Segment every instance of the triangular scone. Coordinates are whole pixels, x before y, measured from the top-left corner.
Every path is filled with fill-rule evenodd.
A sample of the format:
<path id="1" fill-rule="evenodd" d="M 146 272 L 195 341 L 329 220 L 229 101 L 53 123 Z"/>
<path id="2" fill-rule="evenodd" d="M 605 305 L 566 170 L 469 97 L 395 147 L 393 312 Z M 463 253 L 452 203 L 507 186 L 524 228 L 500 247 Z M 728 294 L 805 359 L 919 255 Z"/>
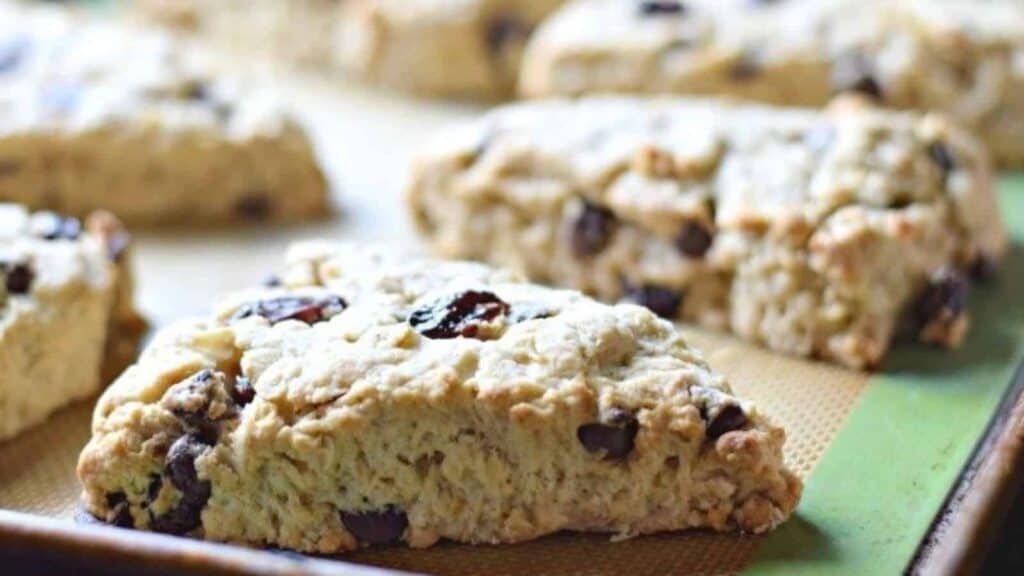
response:
<path id="1" fill-rule="evenodd" d="M 471 543 L 515 543 L 560 530 L 599 531 L 625 536 L 692 528 L 762 532 L 787 519 L 798 501 L 802 483 L 783 465 L 784 432 L 768 422 L 755 406 L 734 396 L 723 378 L 713 373 L 672 324 L 637 305 L 605 305 L 575 292 L 538 287 L 483 265 L 415 259 L 372 249 L 325 243 L 305 243 L 292 248 L 287 275 L 270 286 L 235 296 L 212 317 L 178 323 L 159 334 L 140 359 L 103 395 L 94 414 L 93 435 L 78 464 L 89 512 L 117 525 L 326 554 L 395 541 L 426 548 L 442 538 Z"/>
<path id="2" fill-rule="evenodd" d="M 54 209 L 80 218 L 97 209 L 109 210 L 130 226 L 147 225 L 309 220 L 323 215 L 328 210 L 327 187 L 306 133 L 269 90 L 221 77 L 204 55 L 169 35 L 131 27 L 122 22 L 94 21 L 64 7 L 0 0 L 0 200 L 21 203 L 35 209 Z"/>

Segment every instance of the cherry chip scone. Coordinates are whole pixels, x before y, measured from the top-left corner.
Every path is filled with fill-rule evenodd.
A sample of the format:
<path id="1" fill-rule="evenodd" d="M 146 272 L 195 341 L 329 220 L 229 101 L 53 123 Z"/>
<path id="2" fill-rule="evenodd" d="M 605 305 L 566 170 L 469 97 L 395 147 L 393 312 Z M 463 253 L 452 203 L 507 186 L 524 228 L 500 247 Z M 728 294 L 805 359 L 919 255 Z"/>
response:
<path id="1" fill-rule="evenodd" d="M 576 288 L 610 301 L 624 298 L 644 304 L 659 314 L 730 331 L 776 351 L 826 359 L 857 368 L 878 366 L 901 326 L 926 342 L 956 347 L 969 327 L 965 305 L 969 272 L 984 275 L 999 263 L 1007 248 L 987 157 L 981 145 L 941 117 L 879 111 L 856 99 L 839 100 L 828 112 L 746 106 L 725 101 L 670 99 L 605 98 L 527 103 L 499 109 L 468 125 L 444 132 L 416 163 L 408 197 L 416 223 L 436 251 L 444 256 L 489 261 L 516 270 L 533 280 Z"/>
<path id="2" fill-rule="evenodd" d="M 561 530 L 609 532 L 620 537 L 693 528 L 763 532 L 789 517 L 799 498 L 802 483 L 783 466 L 784 431 L 770 424 L 754 405 L 735 397 L 670 323 L 635 305 L 603 305 L 578 293 L 538 287 L 478 264 L 422 260 L 372 249 L 325 243 L 304 243 L 291 249 L 288 271 L 277 284 L 233 297 L 212 317 L 181 322 L 161 332 L 138 361 L 101 398 L 94 413 L 93 434 L 78 463 L 86 507 L 93 515 L 116 525 L 243 544 L 329 554 L 393 541 L 424 548 L 443 538 L 470 543 L 513 543 Z"/>
<path id="3" fill-rule="evenodd" d="M 96 393 L 106 380 L 104 374 L 123 367 L 145 325 L 132 308 L 132 285 L 128 261 L 129 238 L 115 218 L 105 213 L 94 214 L 84 223 L 50 213 L 31 214 L 21 206 L 0 203 L 0 367 L 0 439 L 7 439 L 41 421 L 62 406 Z"/>
<path id="4" fill-rule="evenodd" d="M 342 68 L 378 83 L 427 95 L 485 98 L 503 97 L 513 93 L 524 46 L 533 29 L 542 19 L 561 5 L 562 0 L 346 0 L 342 4 L 341 19 L 337 36 L 339 61 Z"/>
<path id="5" fill-rule="evenodd" d="M 521 88 L 529 96 L 571 95 L 607 91 L 734 96 L 785 105 L 822 106 L 837 92 L 853 91 L 869 95 L 889 107 L 942 111 L 979 134 L 1000 164 L 1024 166 L 1024 45 L 1024 1 L 1005 0 L 575 0 L 550 18 L 535 34 L 524 59 Z"/>
<path id="6" fill-rule="evenodd" d="M 145 32 L 113 23 L 93 22 L 54 7 L 28 7 L 0 2 L 0 199 L 81 217 L 97 209 L 108 209 L 130 225 L 278 220 L 290 221 L 314 218 L 327 211 L 327 188 L 306 135 L 269 94 L 212 77 L 201 57 L 165 35 Z"/>

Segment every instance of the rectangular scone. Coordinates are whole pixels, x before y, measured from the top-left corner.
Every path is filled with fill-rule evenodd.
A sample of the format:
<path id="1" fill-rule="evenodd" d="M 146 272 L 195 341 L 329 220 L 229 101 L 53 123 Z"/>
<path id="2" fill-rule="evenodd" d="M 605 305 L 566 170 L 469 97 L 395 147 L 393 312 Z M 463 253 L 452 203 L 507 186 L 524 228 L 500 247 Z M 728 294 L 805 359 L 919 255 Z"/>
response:
<path id="1" fill-rule="evenodd" d="M 133 309 L 132 282 L 128 260 L 129 238 L 115 218 L 105 213 L 95 213 L 84 223 L 50 213 L 31 214 L 21 206 L 0 203 L 0 441 L 42 421 L 58 408 L 96 393 L 109 376 L 122 368 L 133 353 L 145 324 Z"/>
<path id="2" fill-rule="evenodd" d="M 330 554 L 393 541 L 424 548 L 443 538 L 466 543 L 514 543 L 561 530 L 596 531 L 625 536 L 694 528 L 763 532 L 788 518 L 800 497 L 801 482 L 783 466 L 784 431 L 770 424 L 754 405 L 733 395 L 724 379 L 712 372 L 674 327 L 638 305 L 605 306 L 578 293 L 540 287 L 479 264 L 425 260 L 363 247 L 314 242 L 294 246 L 281 282 L 231 297 L 212 316 L 178 323 L 160 332 L 137 362 L 102 397 L 94 412 L 92 436 L 77 465 L 88 512 L 115 525 L 229 542 Z"/>
<path id="3" fill-rule="evenodd" d="M 574 0 L 545 22 L 531 40 L 523 65 L 520 88 L 528 96 L 573 95 L 608 91 L 702 95 L 726 95 L 784 105 L 824 106 L 835 93 L 851 91 L 867 94 L 889 107 L 944 112 L 979 135 L 1000 165 L 1024 166 L 1024 6 L 1024 1 L 1012 0 Z"/>
<path id="4" fill-rule="evenodd" d="M 976 141 L 941 117 L 879 111 L 856 99 L 839 100 L 826 112 L 770 108 L 711 100 L 607 98 L 526 103 L 499 109 L 472 123 L 443 133 L 415 164 L 408 197 L 415 221 L 436 252 L 447 257 L 486 260 L 517 271 L 534 280 L 579 289 L 609 301 L 625 298 L 644 304 L 661 315 L 728 331 L 777 351 L 826 359 L 857 368 L 877 366 L 901 327 L 927 341 L 955 347 L 968 327 L 965 303 L 969 272 L 983 273 L 998 264 L 1006 250 L 1007 237 L 1001 221 L 987 155 Z"/>
<path id="5" fill-rule="evenodd" d="M 95 22 L 55 7 L 28 7 L 0 1 L 0 200 L 82 217 L 97 209 L 110 210 L 130 226 L 145 225 L 307 220 L 324 214 L 328 207 L 326 183 L 305 133 L 268 91 L 215 77 L 207 61 L 167 35 L 134 29 L 118 23 Z"/>

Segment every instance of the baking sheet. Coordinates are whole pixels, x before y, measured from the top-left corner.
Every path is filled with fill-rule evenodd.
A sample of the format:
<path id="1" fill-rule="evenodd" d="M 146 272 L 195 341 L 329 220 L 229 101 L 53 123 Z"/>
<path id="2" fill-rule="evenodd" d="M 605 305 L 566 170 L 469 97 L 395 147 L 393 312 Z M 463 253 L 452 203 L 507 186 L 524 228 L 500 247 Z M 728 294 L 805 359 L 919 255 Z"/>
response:
<path id="1" fill-rule="evenodd" d="M 725 337 L 692 330 L 693 341 L 703 349 L 714 367 L 730 376 L 737 391 L 761 403 L 766 412 L 789 431 L 785 458 L 808 483 L 806 496 L 793 520 L 768 538 L 700 533 L 659 535 L 611 544 L 606 536 L 560 534 L 522 545 L 475 547 L 447 544 L 421 552 L 392 547 L 346 555 L 344 561 L 417 572 L 453 574 L 720 574 L 745 570 L 756 573 L 894 573 L 905 567 L 1000 400 L 1024 348 L 1024 299 L 1016 288 L 1024 274 L 1024 180 L 1004 178 L 1004 207 L 1016 232 L 1016 246 L 1002 280 L 975 295 L 976 323 L 964 350 L 953 354 L 907 345 L 898 349 L 879 375 L 869 375 L 802 360 L 776 356 Z M 310 128 L 331 180 L 338 211 L 332 219 L 306 226 L 264 229 L 136 231 L 140 306 L 157 327 L 185 315 L 204 314 L 217 295 L 256 283 L 279 266 L 285 245 L 296 239 L 324 237 L 392 243 L 413 248 L 418 245 L 407 221 L 401 198 L 409 159 L 438 128 L 482 112 L 477 106 L 416 100 L 297 73 L 276 71 L 273 82 Z M 0 447 L 0 507 L 72 522 L 77 509 L 78 484 L 73 472 L 77 454 L 88 438 L 89 402 L 66 409 L 49 422 Z M 110 529 L 126 552 L 137 533 Z M 201 547 L 199 557 L 220 558 L 224 547 Z M 312 564 L 298 563 L 283 570 L 312 570 Z M 159 536 L 145 536 L 173 544 L 183 540 Z M 252 70 L 251 74 L 267 76 L 271 70 Z"/>

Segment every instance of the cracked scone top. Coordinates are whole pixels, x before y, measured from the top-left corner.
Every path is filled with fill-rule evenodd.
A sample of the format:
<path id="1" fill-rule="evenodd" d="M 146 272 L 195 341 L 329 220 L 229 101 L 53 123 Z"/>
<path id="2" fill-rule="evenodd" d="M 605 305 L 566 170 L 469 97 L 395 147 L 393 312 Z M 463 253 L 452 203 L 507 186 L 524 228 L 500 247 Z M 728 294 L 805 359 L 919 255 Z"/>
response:
<path id="1" fill-rule="evenodd" d="M 272 219 L 291 220 L 315 217 L 326 211 L 326 186 L 306 135 L 269 90 L 218 76 L 210 62 L 199 52 L 165 34 L 134 28 L 120 22 L 95 21 L 60 7 L 23 5 L 0 0 L 0 199 L 81 217 L 96 209 L 110 210 L 130 225 Z"/>
<path id="2" fill-rule="evenodd" d="M 446 131 L 421 156 L 412 175 L 409 200 L 416 222 L 436 251 L 447 257 L 484 260 L 513 269 L 536 281 L 572 287 L 608 300 L 633 299 L 670 318 L 680 318 L 732 332 L 777 351 L 824 358 L 858 368 L 878 365 L 903 321 L 924 341 L 957 346 L 967 329 L 965 269 L 986 269 L 999 262 L 1007 247 L 987 156 L 976 141 L 942 117 L 878 111 L 857 100 L 840 100 L 827 112 L 773 108 L 716 100 L 597 97 L 574 101 L 529 102 L 501 108 L 472 123 Z"/>
<path id="3" fill-rule="evenodd" d="M 123 368 L 126 355 L 133 355 L 143 323 L 133 309 L 131 276 L 128 264 L 129 239 L 117 220 L 108 214 L 96 213 L 84 222 L 50 213 L 30 213 L 19 205 L 0 203 L 0 376 L 0 439 L 6 439 L 41 421 L 62 406 L 96 393 L 109 374 Z"/>
<path id="4" fill-rule="evenodd" d="M 472 543 L 518 542 L 564 529 L 631 535 L 692 528 L 762 532 L 787 519 L 799 498 L 801 483 L 782 464 L 783 431 L 767 422 L 754 405 L 733 396 L 726 382 L 707 367 L 674 327 L 637 305 L 607 306 L 574 292 L 542 288 L 478 264 L 423 260 L 344 245 L 309 243 L 294 246 L 281 284 L 232 297 L 214 317 L 179 323 L 161 332 L 140 359 L 104 395 L 95 409 L 92 438 L 78 462 L 87 508 L 99 518 L 121 525 L 232 542 L 324 553 L 395 541 L 424 548 L 443 538 Z"/>

